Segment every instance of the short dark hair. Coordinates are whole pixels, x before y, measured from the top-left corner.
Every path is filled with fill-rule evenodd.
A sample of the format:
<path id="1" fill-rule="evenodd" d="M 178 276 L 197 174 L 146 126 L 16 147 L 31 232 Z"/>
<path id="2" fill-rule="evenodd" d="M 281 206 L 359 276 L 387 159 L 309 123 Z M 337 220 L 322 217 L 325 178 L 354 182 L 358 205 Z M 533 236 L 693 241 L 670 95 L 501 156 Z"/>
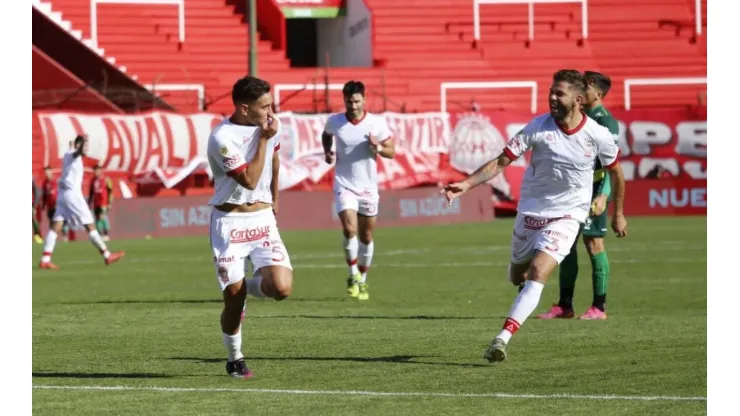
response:
<path id="1" fill-rule="evenodd" d="M 612 85 L 611 79 L 604 74 L 598 72 L 592 71 L 585 71 L 584 74 L 585 81 L 587 85 L 590 85 L 601 92 L 604 98 L 610 90 Z"/>
<path id="2" fill-rule="evenodd" d="M 586 87 L 586 82 L 583 74 L 576 70 L 570 69 L 563 69 L 556 72 L 553 76 L 553 82 L 566 82 L 571 84 L 572 88 L 576 89 L 583 95 L 585 95 Z"/>
<path id="3" fill-rule="evenodd" d="M 365 94 L 365 88 L 364 84 L 360 81 L 350 80 L 344 86 L 342 92 L 345 97 L 351 96 L 355 94 L 361 94 L 364 98 Z"/>
<path id="4" fill-rule="evenodd" d="M 76 147 L 84 143 L 85 139 L 85 137 L 81 135 L 77 135 L 75 139 L 74 140 L 74 146 Z"/>
<path id="5" fill-rule="evenodd" d="M 267 81 L 255 77 L 247 76 L 236 81 L 232 89 L 232 99 L 235 105 L 242 103 L 250 103 L 255 101 L 264 95 L 270 92 L 271 86 Z"/>

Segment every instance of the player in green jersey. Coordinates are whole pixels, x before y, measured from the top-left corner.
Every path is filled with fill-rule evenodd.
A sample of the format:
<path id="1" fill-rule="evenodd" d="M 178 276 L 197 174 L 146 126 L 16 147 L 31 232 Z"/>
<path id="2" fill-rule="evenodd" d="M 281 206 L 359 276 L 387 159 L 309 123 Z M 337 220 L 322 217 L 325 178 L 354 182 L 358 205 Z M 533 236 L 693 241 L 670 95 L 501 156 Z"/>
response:
<path id="1" fill-rule="evenodd" d="M 610 270 L 607 255 L 604 244 L 604 238 L 607 232 L 608 217 L 607 206 L 611 191 L 608 174 L 597 161 L 594 177 L 591 215 L 582 226 L 583 240 L 590 258 L 592 267 L 593 297 L 592 306 L 579 318 L 587 320 L 603 320 L 607 319 L 605 303 Z M 585 76 L 587 87 L 585 106 L 585 111 L 587 115 L 609 130 L 617 141 L 619 127 L 617 122 L 603 105 L 602 101 L 607 94 L 611 87 L 611 80 L 606 75 L 596 72 L 586 71 Z M 560 264 L 559 278 L 560 286 L 560 299 L 548 312 L 537 316 L 541 319 L 574 318 L 573 299 L 576 279 L 578 274 L 577 238 L 570 253 Z"/>

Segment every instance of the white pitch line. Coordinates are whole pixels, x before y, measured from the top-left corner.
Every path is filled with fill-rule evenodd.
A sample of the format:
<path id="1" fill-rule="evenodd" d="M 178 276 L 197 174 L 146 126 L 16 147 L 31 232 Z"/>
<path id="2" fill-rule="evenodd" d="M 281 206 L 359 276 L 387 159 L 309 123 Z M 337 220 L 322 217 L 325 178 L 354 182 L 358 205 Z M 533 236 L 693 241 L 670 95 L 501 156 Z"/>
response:
<path id="1" fill-rule="evenodd" d="M 368 391 L 305 390 L 283 389 L 235 388 L 190 388 L 168 387 L 102 386 L 89 386 L 33 385 L 33 389 L 52 390 L 114 391 L 146 391 L 169 392 L 206 392 L 211 393 L 215 392 L 236 393 L 265 393 L 303 395 L 332 395 L 406 397 L 414 396 L 421 397 L 483 398 L 539 399 L 607 400 L 646 401 L 707 401 L 706 397 L 700 396 L 640 396 L 606 395 L 556 394 L 522 394 L 500 393 L 453 393 L 431 392 L 390 392 Z"/>

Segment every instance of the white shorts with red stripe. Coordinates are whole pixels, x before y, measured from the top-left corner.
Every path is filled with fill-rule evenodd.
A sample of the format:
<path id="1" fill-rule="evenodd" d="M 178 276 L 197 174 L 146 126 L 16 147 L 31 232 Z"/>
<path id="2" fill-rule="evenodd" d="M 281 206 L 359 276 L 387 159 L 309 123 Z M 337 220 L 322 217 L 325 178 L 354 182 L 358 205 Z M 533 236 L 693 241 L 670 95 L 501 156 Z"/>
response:
<path id="1" fill-rule="evenodd" d="M 568 255 L 580 229 L 580 223 L 572 218 L 544 218 L 518 214 L 515 221 L 511 245 L 511 263 L 520 264 L 529 262 L 537 250 L 543 251 L 551 256 L 559 263 Z"/>
<path id="2" fill-rule="evenodd" d="M 255 275 L 262 267 L 271 266 L 283 266 L 292 270 L 291 262 L 278 230 L 275 217 L 271 209 L 266 209 L 255 212 L 245 213 L 225 213 L 214 208 L 211 215 L 210 232 L 210 238 L 216 274 L 222 291 L 229 285 L 237 282 L 245 278 L 246 262 L 247 256 L 251 260 Z"/>
<path id="3" fill-rule="evenodd" d="M 360 215 L 370 217 L 378 216 L 379 202 L 379 196 L 377 192 L 372 192 L 368 191 L 361 193 L 355 192 L 341 186 L 337 185 L 334 190 L 335 196 L 335 207 L 337 214 L 345 210 L 354 210 Z"/>

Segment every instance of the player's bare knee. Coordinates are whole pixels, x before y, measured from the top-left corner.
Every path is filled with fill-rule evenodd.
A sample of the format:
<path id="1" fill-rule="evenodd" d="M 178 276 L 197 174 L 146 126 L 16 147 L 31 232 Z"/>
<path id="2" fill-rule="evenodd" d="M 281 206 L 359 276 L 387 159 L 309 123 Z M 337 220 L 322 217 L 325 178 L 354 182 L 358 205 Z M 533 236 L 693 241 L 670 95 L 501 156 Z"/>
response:
<path id="1" fill-rule="evenodd" d="M 602 252 L 605 250 L 604 242 L 604 238 L 594 237 L 584 237 L 584 241 L 587 251 L 590 256 L 593 256 Z"/>
<path id="2" fill-rule="evenodd" d="M 275 288 L 275 300 L 280 301 L 285 299 L 289 297 L 292 293 L 292 284 L 293 280 L 292 273 L 293 272 L 287 271 L 279 274 L 279 278 L 272 280 Z"/>
<path id="3" fill-rule="evenodd" d="M 356 236 L 357 234 L 357 230 L 356 226 L 352 225 L 345 225 L 343 228 L 343 232 L 345 239 L 350 239 Z"/>
<path id="4" fill-rule="evenodd" d="M 537 259 L 532 262 L 527 272 L 527 280 L 530 280 L 543 283 L 546 281 L 552 271 L 552 267 L 547 262 L 542 259 Z"/>

